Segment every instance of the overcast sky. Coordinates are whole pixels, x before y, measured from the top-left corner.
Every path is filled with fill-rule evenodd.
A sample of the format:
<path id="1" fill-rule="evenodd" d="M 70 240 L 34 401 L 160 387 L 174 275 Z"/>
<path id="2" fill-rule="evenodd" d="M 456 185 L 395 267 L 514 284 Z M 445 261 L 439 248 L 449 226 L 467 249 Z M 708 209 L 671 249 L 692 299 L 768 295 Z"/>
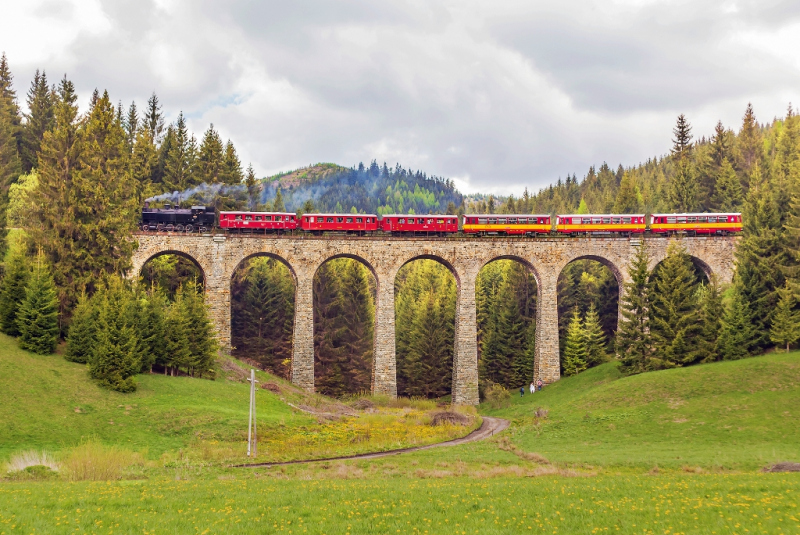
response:
<path id="1" fill-rule="evenodd" d="M 545 2 L 485 0 L 287 0 L 276 2 L 248 0 L 0 0 L 0 51 L 6 51 L 19 97 L 24 97 L 36 68 L 45 69 L 51 82 L 66 73 L 79 90 L 84 110 L 94 87 L 109 90 L 112 99 L 141 106 L 155 90 L 170 121 L 182 110 L 198 138 L 210 123 L 235 144 L 245 165 L 250 161 L 261 176 L 318 162 L 333 162 L 348 166 L 375 159 L 455 179 L 463 192 L 519 193 L 526 186 L 534 190 L 570 173 L 583 177 L 590 164 L 631 165 L 668 151 L 675 116 L 685 112 L 698 136 L 710 134 L 717 120 L 737 128 L 748 100 L 762 123 L 783 115 L 790 100 L 800 105 L 800 1 L 744 1 L 566 0 Z"/>

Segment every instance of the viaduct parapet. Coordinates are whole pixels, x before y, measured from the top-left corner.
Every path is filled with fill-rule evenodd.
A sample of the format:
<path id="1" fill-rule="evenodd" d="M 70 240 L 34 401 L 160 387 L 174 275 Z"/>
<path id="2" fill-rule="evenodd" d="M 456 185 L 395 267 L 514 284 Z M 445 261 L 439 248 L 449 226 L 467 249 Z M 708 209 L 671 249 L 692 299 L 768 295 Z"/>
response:
<path id="1" fill-rule="evenodd" d="M 139 246 L 133 257 L 132 275 L 138 276 L 146 261 L 163 254 L 176 254 L 189 258 L 202 269 L 207 301 L 222 347 L 231 347 L 231 280 L 236 268 L 253 256 L 267 256 L 279 260 L 289 268 L 295 283 L 295 309 L 291 379 L 295 384 L 309 390 L 314 390 L 313 279 L 318 268 L 329 259 L 346 257 L 361 261 L 374 275 L 377 288 L 375 317 L 372 392 L 397 396 L 395 345 L 395 278 L 401 266 L 418 259 L 431 259 L 443 264 L 453 273 L 457 284 L 457 299 L 452 399 L 457 404 L 478 404 L 478 358 L 475 290 L 477 275 L 483 266 L 495 260 L 510 259 L 521 262 L 534 274 L 538 288 L 534 377 L 550 384 L 560 378 L 560 365 L 557 299 L 557 279 L 566 265 L 579 258 L 596 260 L 611 268 L 621 288 L 628 279 L 628 267 L 642 243 L 646 242 L 653 267 L 665 257 L 670 239 L 661 237 L 634 238 L 554 237 L 529 239 L 509 238 L 368 238 L 216 236 L 153 234 L 136 235 Z M 731 282 L 733 274 L 733 256 L 737 237 L 694 237 L 681 240 L 687 252 L 707 274 L 715 273 L 721 283 Z"/>

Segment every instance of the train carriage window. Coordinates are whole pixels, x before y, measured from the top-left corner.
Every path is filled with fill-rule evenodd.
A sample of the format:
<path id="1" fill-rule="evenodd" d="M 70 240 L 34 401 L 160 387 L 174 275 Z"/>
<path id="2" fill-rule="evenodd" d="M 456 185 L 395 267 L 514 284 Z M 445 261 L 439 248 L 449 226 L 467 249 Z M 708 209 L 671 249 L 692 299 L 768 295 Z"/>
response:
<path id="1" fill-rule="evenodd" d="M 507 219 L 505 218 L 499 218 L 498 220 L 498 224 L 507 224 Z"/>
<path id="2" fill-rule="evenodd" d="M 592 218 L 592 224 L 600 224 L 601 222 L 601 218 Z"/>
<path id="3" fill-rule="evenodd" d="M 612 224 L 619 225 L 621 221 L 622 220 L 618 217 L 614 217 L 613 219 L 612 217 Z"/>
<path id="4" fill-rule="evenodd" d="M 687 222 L 687 218 L 684 216 L 680 216 L 677 218 L 677 222 L 680 224 L 684 224 Z"/>
<path id="5" fill-rule="evenodd" d="M 508 224 L 513 224 L 513 225 L 517 224 L 517 218 L 508 218 Z"/>
<path id="6" fill-rule="evenodd" d="M 706 216 L 699 216 L 696 220 L 700 223 L 707 223 L 708 221 L 708 217 Z"/>
<path id="7" fill-rule="evenodd" d="M 611 218 L 602 218 L 602 223 L 605 224 L 610 224 L 611 222 Z"/>
<path id="8" fill-rule="evenodd" d="M 260 221 L 262 220 L 262 216 L 255 216 L 255 221 Z"/>
<path id="9" fill-rule="evenodd" d="M 518 218 L 517 220 L 519 224 L 523 225 L 528 223 L 528 219 L 526 218 Z"/>
<path id="10" fill-rule="evenodd" d="M 356 223 L 363 223 L 363 218 L 359 217 L 356 218 Z"/>
<path id="11" fill-rule="evenodd" d="M 497 224 L 497 219 L 495 218 L 489 218 L 488 221 L 489 224 Z"/>
<path id="12" fill-rule="evenodd" d="M 623 224 L 631 224 L 631 218 L 629 217 L 623 217 L 622 220 Z"/>
<path id="13" fill-rule="evenodd" d="M 347 219 L 346 217 L 346 222 L 349 223 L 353 223 L 353 219 L 352 217 L 348 217 Z"/>
<path id="14" fill-rule="evenodd" d="M 717 217 L 715 216 L 709 216 L 708 218 L 708 222 L 711 223 L 716 223 L 717 221 Z"/>
<path id="15" fill-rule="evenodd" d="M 264 221 L 272 221 L 272 216 L 264 216 Z"/>
<path id="16" fill-rule="evenodd" d="M 669 217 L 668 215 L 667 219 L 667 223 L 670 224 L 675 224 L 677 220 L 676 217 Z"/>
<path id="17" fill-rule="evenodd" d="M 242 220 L 242 216 L 241 214 L 237 214 L 235 217 L 236 222 L 237 221 L 241 221 Z"/>
<path id="18" fill-rule="evenodd" d="M 426 224 L 433 224 L 433 219 L 427 219 Z"/>
<path id="19" fill-rule="evenodd" d="M 405 224 L 405 218 L 401 218 L 398 220 L 398 224 Z"/>
<path id="20" fill-rule="evenodd" d="M 687 218 L 687 221 L 690 223 L 696 223 L 697 221 L 697 217 L 691 216 Z"/>
<path id="21" fill-rule="evenodd" d="M 253 217 L 250 215 L 245 215 L 245 216 L 244 220 L 247 221 L 252 221 Z"/>
<path id="22" fill-rule="evenodd" d="M 327 223 L 334 223 L 334 218 L 332 217 L 328 217 L 326 220 Z"/>
<path id="23" fill-rule="evenodd" d="M 487 221 L 489 221 L 485 218 L 478 218 L 478 223 L 483 225 L 487 224 Z"/>
<path id="24" fill-rule="evenodd" d="M 440 225 L 444 224 L 444 220 L 442 219 L 438 219 L 437 218 L 436 223 Z"/>
<path id="25" fill-rule="evenodd" d="M 591 224 L 591 218 L 582 218 L 581 220 L 581 224 Z"/>
<path id="26" fill-rule="evenodd" d="M 344 218 L 342 217 L 337 217 L 336 220 L 337 223 L 342 223 L 344 222 Z"/>

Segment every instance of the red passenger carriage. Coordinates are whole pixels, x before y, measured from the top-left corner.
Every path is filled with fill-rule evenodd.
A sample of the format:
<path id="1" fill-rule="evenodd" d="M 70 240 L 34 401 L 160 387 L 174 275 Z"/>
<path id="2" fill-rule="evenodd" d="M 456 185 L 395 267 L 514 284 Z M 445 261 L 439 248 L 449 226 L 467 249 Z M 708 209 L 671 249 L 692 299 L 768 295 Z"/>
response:
<path id="1" fill-rule="evenodd" d="M 231 212 L 221 211 L 220 214 L 219 224 L 220 228 L 242 231 L 249 230 L 256 230 L 266 232 L 274 232 L 291 231 L 297 228 L 296 214 L 292 213 L 276 212 Z"/>
<path id="2" fill-rule="evenodd" d="M 406 215 L 384 215 L 381 220 L 380 227 L 384 232 L 395 234 L 415 235 L 418 234 L 430 234 L 443 235 L 458 232 L 458 219 L 456 215 L 419 215 L 410 214 Z"/>
<path id="3" fill-rule="evenodd" d="M 742 232 L 742 218 L 741 213 L 685 213 L 681 214 L 652 214 L 650 224 L 651 233 L 665 234 L 684 233 L 689 235 L 702 234 L 714 234 L 725 235 L 729 233 Z"/>
<path id="4" fill-rule="evenodd" d="M 378 222 L 377 215 L 373 214 L 305 214 L 301 217 L 300 226 L 302 230 L 316 233 L 329 232 L 355 233 L 360 234 L 367 232 L 375 232 L 378 228 Z"/>

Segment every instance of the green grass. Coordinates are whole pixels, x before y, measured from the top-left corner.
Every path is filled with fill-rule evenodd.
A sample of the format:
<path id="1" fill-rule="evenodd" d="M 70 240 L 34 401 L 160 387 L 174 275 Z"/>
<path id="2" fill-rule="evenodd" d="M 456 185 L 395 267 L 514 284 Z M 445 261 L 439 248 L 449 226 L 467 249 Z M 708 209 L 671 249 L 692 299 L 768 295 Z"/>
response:
<path id="1" fill-rule="evenodd" d="M 66 484 L 23 483 L 0 485 L 0 534 L 13 533 L 223 533 L 325 533 L 329 534 L 414 533 L 579 533 L 696 534 L 764 533 L 773 535 L 799 533 L 800 478 L 777 474 L 737 476 L 644 476 L 579 478 L 493 479 L 416 479 L 353 481 L 279 481 L 275 480 L 153 481 Z"/>
<path id="2" fill-rule="evenodd" d="M 800 461 L 800 353 L 789 353 L 654 372 L 628 377 L 621 377 L 615 363 L 609 363 L 560 381 L 532 395 L 514 396 L 510 407 L 485 413 L 515 419 L 520 423 L 512 430 L 513 440 L 522 450 L 538 452 L 552 461 L 606 466 L 663 467 L 699 466 L 708 468 L 755 469 L 774 461 Z M 537 406 L 549 409 L 548 417 L 538 423 L 531 418 Z"/>
<path id="3" fill-rule="evenodd" d="M 74 446 L 91 437 L 156 456 L 185 447 L 198 440 L 238 441 L 246 444 L 246 422 L 249 398 L 248 385 L 223 379 L 214 381 L 184 377 L 175 378 L 158 375 L 141 375 L 137 377 L 138 389 L 134 394 L 119 394 L 101 389 L 87 378 L 86 366 L 68 362 L 58 355 L 35 355 L 19 349 L 15 340 L 0 334 L 0 422 L 0 460 L 16 451 L 33 448 L 55 451 Z M 259 390 L 257 412 L 264 429 L 308 425 L 317 421 L 313 418 L 296 412 L 268 391 Z"/>

